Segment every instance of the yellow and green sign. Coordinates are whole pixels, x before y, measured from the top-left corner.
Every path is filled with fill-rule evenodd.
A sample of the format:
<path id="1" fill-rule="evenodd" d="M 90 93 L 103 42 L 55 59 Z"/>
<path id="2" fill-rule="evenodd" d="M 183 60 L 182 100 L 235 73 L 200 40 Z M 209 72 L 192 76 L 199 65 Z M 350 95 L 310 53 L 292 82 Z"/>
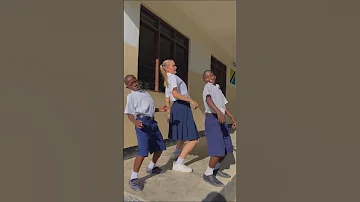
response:
<path id="1" fill-rule="evenodd" d="M 232 69 L 230 69 L 230 83 L 234 85 L 236 85 L 236 71 Z"/>

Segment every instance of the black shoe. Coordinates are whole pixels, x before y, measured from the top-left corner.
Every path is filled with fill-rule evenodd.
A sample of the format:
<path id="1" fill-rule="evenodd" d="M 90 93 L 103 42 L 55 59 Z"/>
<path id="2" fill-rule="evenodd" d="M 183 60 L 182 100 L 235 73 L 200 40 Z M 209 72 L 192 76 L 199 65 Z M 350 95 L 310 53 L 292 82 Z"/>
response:
<path id="1" fill-rule="evenodd" d="M 220 187 L 224 187 L 225 185 L 221 182 L 213 175 L 205 176 L 207 175 L 203 174 L 203 180 L 208 183 L 214 186 Z"/>
<path id="2" fill-rule="evenodd" d="M 231 178 L 231 175 L 228 174 L 223 172 L 218 169 L 216 170 L 214 170 L 214 174 L 215 176 L 219 176 L 223 178 Z"/>
<path id="3" fill-rule="evenodd" d="M 146 168 L 146 173 L 160 174 L 162 171 L 162 169 L 158 167 L 154 167 L 153 169 Z"/>
<path id="4" fill-rule="evenodd" d="M 132 190 L 136 191 L 140 191 L 142 190 L 139 179 L 137 178 L 131 180 L 130 179 L 129 184 L 132 189 Z"/>

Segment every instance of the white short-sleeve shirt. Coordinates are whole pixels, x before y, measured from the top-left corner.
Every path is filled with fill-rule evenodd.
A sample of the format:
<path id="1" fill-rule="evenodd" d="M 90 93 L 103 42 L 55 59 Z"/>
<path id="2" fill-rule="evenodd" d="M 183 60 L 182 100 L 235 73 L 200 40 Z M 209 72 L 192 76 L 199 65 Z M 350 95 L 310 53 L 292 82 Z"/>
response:
<path id="1" fill-rule="evenodd" d="M 139 115 L 141 114 L 146 116 L 153 117 L 155 112 L 155 106 L 154 102 L 152 98 L 148 92 L 144 90 L 140 90 L 138 91 L 133 91 L 129 94 L 127 96 L 127 103 L 125 109 L 125 114 Z"/>
<path id="2" fill-rule="evenodd" d="M 208 95 L 210 95 L 212 99 L 212 100 L 216 106 L 222 113 L 223 114 L 225 114 L 226 108 L 226 106 L 225 106 L 228 102 L 221 90 L 219 85 L 218 84 L 214 85 L 210 83 L 207 83 L 204 88 L 203 94 L 203 98 L 205 109 L 205 113 L 216 113 L 214 110 L 209 107 L 206 101 L 207 94 Z"/>
<path id="3" fill-rule="evenodd" d="M 170 97 L 171 95 L 171 93 L 170 93 L 168 88 L 165 88 L 165 95 L 166 97 Z"/>
<path id="4" fill-rule="evenodd" d="M 187 86 L 186 84 L 181 78 L 174 74 L 168 73 L 167 74 L 168 78 L 168 82 L 169 84 L 166 88 L 168 92 L 168 95 L 170 95 L 170 100 L 174 102 L 174 101 L 178 100 L 177 99 L 173 97 L 172 92 L 173 89 L 176 88 L 177 88 L 177 91 L 182 95 L 186 97 L 189 97 L 188 92 Z"/>

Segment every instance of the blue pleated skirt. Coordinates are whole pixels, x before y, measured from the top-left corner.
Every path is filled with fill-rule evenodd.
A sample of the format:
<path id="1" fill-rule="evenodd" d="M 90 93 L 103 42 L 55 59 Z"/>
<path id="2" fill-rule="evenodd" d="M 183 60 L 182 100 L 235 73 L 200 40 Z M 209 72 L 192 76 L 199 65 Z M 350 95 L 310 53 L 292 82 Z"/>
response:
<path id="1" fill-rule="evenodd" d="M 184 141 L 196 140 L 200 137 L 194 120 L 190 104 L 189 102 L 178 100 L 173 103 L 173 104 L 171 108 L 169 124 L 169 131 L 168 138 L 174 140 L 186 140 Z"/>

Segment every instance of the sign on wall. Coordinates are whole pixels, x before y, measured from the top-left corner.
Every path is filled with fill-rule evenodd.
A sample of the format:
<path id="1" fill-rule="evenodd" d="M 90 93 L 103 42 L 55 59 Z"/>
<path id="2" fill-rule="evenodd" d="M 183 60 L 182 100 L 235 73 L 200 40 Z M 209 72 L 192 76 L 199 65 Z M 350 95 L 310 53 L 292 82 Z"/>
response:
<path id="1" fill-rule="evenodd" d="M 234 85 L 236 85 L 236 71 L 234 69 L 230 69 L 230 83 Z"/>

